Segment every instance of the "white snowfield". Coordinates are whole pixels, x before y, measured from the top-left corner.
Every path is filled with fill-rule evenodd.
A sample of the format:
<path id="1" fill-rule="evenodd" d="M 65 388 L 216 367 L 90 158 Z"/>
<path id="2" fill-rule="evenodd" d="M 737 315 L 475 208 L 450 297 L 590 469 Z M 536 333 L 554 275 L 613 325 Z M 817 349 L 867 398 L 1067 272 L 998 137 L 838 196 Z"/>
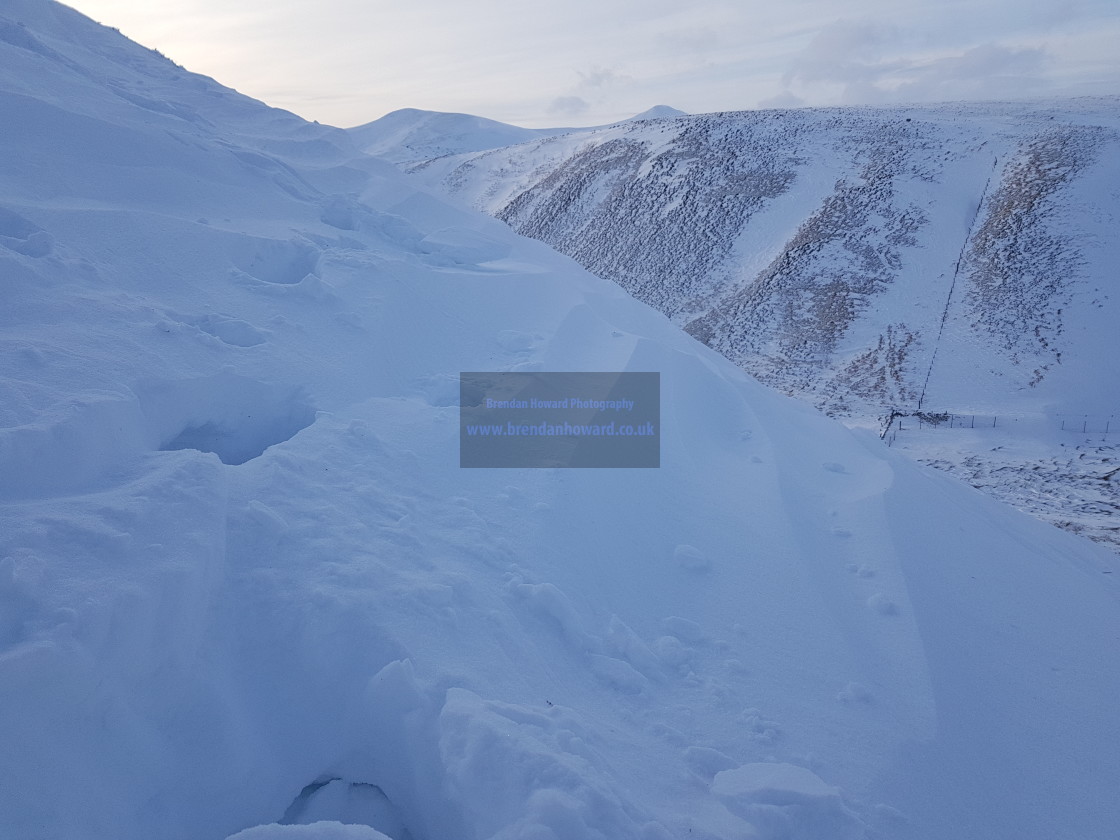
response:
<path id="1" fill-rule="evenodd" d="M 449 206 L 357 150 L 343 131 L 304 123 L 197 76 L 48 0 L 9 0 L 0 11 L 0 838 L 16 840 L 836 840 L 840 838 L 1107 840 L 1120 824 L 1119 607 L 1112 554 L 992 501 L 764 387 L 612 284 L 484 216 Z M 660 470 L 460 470 L 456 379 L 461 370 L 658 370 L 663 387 Z"/>

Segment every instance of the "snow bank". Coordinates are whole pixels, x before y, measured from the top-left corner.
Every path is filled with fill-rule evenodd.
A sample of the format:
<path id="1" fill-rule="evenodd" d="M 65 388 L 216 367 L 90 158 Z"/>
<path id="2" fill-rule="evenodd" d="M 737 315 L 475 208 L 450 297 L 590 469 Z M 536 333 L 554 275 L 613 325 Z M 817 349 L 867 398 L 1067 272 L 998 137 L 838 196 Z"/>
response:
<path id="1" fill-rule="evenodd" d="M 844 810 L 838 789 L 828 785 L 811 771 L 799 766 L 782 763 L 754 763 L 723 771 L 716 775 L 711 789 L 732 812 L 742 816 L 756 826 L 761 837 L 803 840 L 825 837 L 842 839 L 864 836 L 863 827 Z"/>
<path id="2" fill-rule="evenodd" d="M 265 825 L 243 830 L 231 836 L 226 840 L 392 840 L 384 834 L 364 825 L 348 825 L 332 821 L 323 821 L 305 825 L 281 825 L 277 824 Z"/>
<path id="3" fill-rule="evenodd" d="M 334 137 L 193 76 L 52 3 L 23 0 L 0 19 L 33 35 L 0 42 L 0 92 L 9 92 L 0 193 L 8 240 L 50 236 L 51 249 L 0 249 L 0 395 L 0 833 L 23 840 L 352 837 L 570 840 L 843 836 L 1073 838 L 1105 836 L 1120 820 L 1109 784 L 1120 772 L 1120 731 L 1106 712 L 1120 687 L 1108 642 L 1120 633 L 1115 587 L 1092 546 L 965 492 L 763 388 L 614 287 L 489 219 L 440 203 Z M 663 389 L 660 470 L 459 470 L 455 384 L 459 370 L 659 370 Z M 144 147 L 143 167 L 126 152 Z"/>

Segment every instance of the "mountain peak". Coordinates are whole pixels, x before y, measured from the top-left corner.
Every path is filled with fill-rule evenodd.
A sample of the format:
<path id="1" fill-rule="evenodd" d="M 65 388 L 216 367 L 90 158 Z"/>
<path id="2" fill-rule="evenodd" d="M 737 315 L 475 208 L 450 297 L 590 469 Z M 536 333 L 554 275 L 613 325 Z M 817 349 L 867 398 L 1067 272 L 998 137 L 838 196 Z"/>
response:
<path id="1" fill-rule="evenodd" d="M 679 117 L 688 115 L 687 112 L 662 104 L 663 105 L 656 105 L 624 121 L 633 121 Z"/>

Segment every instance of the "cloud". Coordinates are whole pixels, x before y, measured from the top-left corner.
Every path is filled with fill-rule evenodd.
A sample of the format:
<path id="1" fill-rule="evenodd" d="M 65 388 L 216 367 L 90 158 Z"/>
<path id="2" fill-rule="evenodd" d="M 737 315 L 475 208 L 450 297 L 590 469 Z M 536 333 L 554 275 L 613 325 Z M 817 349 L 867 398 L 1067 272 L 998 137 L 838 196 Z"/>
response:
<path id="1" fill-rule="evenodd" d="M 547 109 L 549 115 L 570 118 L 581 117 L 593 112 L 597 113 L 608 107 L 615 92 L 633 81 L 630 77 L 619 72 L 612 68 L 593 65 L 589 70 L 575 70 L 579 81 L 569 89 L 566 94 L 557 96 L 552 100 Z"/>
<path id="2" fill-rule="evenodd" d="M 818 31 L 801 55 L 796 57 L 783 77 L 783 83 L 787 86 L 796 81 L 809 83 L 823 81 L 852 83 L 866 81 L 898 67 L 882 60 L 883 47 L 897 37 L 891 29 L 881 24 L 866 22 L 838 21 Z"/>
<path id="3" fill-rule="evenodd" d="M 797 96 L 788 90 L 785 90 L 774 96 L 763 99 L 758 102 L 758 107 L 764 109 L 780 109 L 801 107 L 806 105 L 805 100 Z"/>
<path id="4" fill-rule="evenodd" d="M 1038 91 L 1044 84 L 1042 72 L 1048 56 L 1042 48 L 1015 48 L 989 43 L 971 48 L 958 55 L 947 56 L 909 68 L 899 75 L 904 79 L 893 91 L 893 99 L 911 101 L 947 100 L 1020 95 L 1025 91 Z"/>
<path id="5" fill-rule="evenodd" d="M 600 88 L 607 87 L 620 82 L 626 81 L 628 77 L 618 74 L 615 70 L 608 68 L 596 67 L 587 72 L 577 71 L 580 77 L 580 87 L 585 88 Z"/>
<path id="6" fill-rule="evenodd" d="M 660 45 L 674 53 L 681 52 L 704 53 L 722 44 L 722 38 L 714 28 L 707 26 L 695 26 L 676 29 L 658 34 L 657 40 Z"/>
<path id="7" fill-rule="evenodd" d="M 695 113 L 747 108 L 760 101 L 771 107 L 1086 94 L 1120 93 L 1116 44 L 1120 38 L 1120 7 L 1115 0 L 832 0 L 691 0 L 576 0 L 563 4 L 534 0 L 491 0 L 483 16 L 476 5 L 449 0 L 400 3 L 346 0 L 182 0 L 157 5 L 148 0 L 64 0 L 191 69 L 304 116 L 339 125 L 356 125 L 402 106 L 471 113 L 526 125 L 555 125 L 559 113 L 567 124 L 605 124 L 663 101 Z"/>
<path id="8" fill-rule="evenodd" d="M 794 58 L 782 78 L 783 92 L 765 101 L 771 105 L 804 98 L 822 100 L 822 90 L 830 89 L 841 104 L 942 101 L 1032 95 L 1045 93 L 1044 70 L 1049 57 L 1042 47 L 1018 47 L 989 42 L 974 45 L 946 54 L 926 54 L 899 29 L 875 22 L 839 21 L 820 29 L 802 53 Z"/>
<path id="9" fill-rule="evenodd" d="M 561 96 L 554 98 L 548 107 L 548 114 L 570 117 L 574 117 L 586 113 L 591 107 L 589 103 L 581 97 L 572 95 L 573 96 Z"/>

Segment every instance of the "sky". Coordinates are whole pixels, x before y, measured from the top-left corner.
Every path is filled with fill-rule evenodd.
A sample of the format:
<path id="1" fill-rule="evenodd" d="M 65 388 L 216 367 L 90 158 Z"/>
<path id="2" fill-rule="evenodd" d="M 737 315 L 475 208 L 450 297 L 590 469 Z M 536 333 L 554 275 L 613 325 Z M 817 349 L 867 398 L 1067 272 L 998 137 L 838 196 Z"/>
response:
<path id="1" fill-rule="evenodd" d="M 1115 0 L 609 0 L 489 0 L 484 4 L 459 0 L 175 0 L 72 0 L 71 6 L 189 68 L 272 105 L 321 122 L 346 127 L 366 123 L 396 109 L 408 107 L 475 114 L 528 127 L 608 124 L 662 103 L 692 113 L 761 108 L 1021 98 L 1120 93 L 1120 3 Z"/>

